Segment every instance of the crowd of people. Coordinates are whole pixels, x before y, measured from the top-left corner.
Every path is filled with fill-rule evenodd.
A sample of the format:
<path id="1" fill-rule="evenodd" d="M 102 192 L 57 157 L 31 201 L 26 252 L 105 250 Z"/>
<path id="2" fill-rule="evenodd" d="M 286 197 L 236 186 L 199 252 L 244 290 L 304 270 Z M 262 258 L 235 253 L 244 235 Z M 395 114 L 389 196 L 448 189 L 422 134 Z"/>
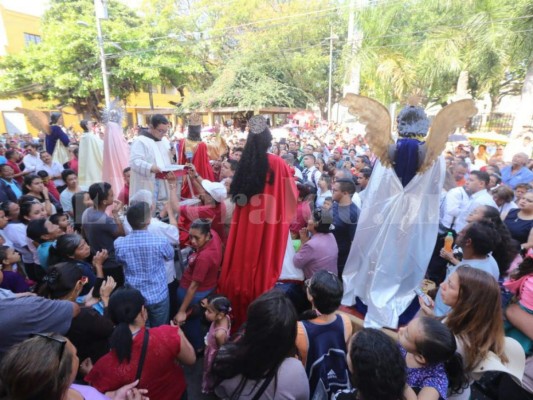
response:
<path id="1" fill-rule="evenodd" d="M 77 155 L 87 152 L 79 136 L 69 131 L 35 138 L 29 135 L 3 136 L 0 152 L 0 399 L 191 399 L 182 365 L 191 365 L 203 358 L 202 393 L 223 399 L 469 399 L 472 386 L 487 371 L 503 371 L 495 390 L 500 398 L 531 398 L 527 380 L 522 380 L 526 357 L 533 353 L 533 174 L 530 161 L 533 132 L 525 133 L 517 152 L 508 156 L 504 146 L 449 146 L 445 153 L 446 179 L 440 198 L 440 224 L 426 278 L 435 288 L 414 299 L 407 321 L 395 334 L 367 327 L 356 332 L 348 313 L 338 313 L 345 290 L 343 277 L 376 160 L 363 135 L 335 125 L 292 130 L 287 137 L 274 139 L 264 117 L 252 117 L 245 129 L 220 127 L 201 140 L 201 123 L 191 119 L 187 133 L 173 132 L 165 116 L 153 115 L 149 127 L 127 131 L 130 145 L 129 165 L 122 165 L 121 186 L 101 179 L 92 182 Z M 54 147 L 60 142 L 68 146 L 70 159 L 64 164 L 54 160 Z M 99 136 L 107 130 L 83 120 L 83 135 Z M 453 248 L 444 244 L 453 237 Z"/>

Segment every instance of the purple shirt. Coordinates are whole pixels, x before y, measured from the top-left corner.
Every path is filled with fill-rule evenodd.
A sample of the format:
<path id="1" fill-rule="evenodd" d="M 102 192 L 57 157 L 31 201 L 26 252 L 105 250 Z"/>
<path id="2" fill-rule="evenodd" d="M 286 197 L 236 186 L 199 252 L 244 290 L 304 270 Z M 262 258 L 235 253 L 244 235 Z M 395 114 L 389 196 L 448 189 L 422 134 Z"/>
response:
<path id="1" fill-rule="evenodd" d="M 331 233 L 315 233 L 307 243 L 305 243 L 295 255 L 293 259 L 294 266 L 304 271 L 305 279 L 309 279 L 319 270 L 325 270 L 333 273 L 336 275 L 338 271 L 337 267 L 338 249 L 337 243 L 333 234 Z"/>
<path id="2" fill-rule="evenodd" d="M 443 362 L 420 368 L 413 368 L 407 367 L 407 383 L 410 387 L 421 389 L 425 387 L 431 387 L 435 389 L 444 400 L 448 399 L 447 398 L 448 380 Z M 407 352 L 402 346 L 399 346 L 403 357 L 406 358 Z"/>
<path id="3" fill-rule="evenodd" d="M 14 293 L 23 293 L 29 291 L 29 286 L 26 282 L 24 278 L 18 273 L 13 271 L 3 271 L 3 280 L 0 286 L 1 288 L 10 290 Z"/>

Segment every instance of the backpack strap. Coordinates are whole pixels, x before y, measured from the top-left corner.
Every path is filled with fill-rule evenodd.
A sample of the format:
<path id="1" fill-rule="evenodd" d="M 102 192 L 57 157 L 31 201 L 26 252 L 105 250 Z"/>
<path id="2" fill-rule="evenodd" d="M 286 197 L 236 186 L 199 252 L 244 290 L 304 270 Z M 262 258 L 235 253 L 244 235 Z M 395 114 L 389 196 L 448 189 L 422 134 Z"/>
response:
<path id="1" fill-rule="evenodd" d="M 275 372 L 271 372 L 265 379 L 263 383 L 252 399 L 253 400 L 258 400 L 260 399 L 262 395 L 270 384 L 274 376 L 277 372 L 278 371 L 273 371 Z"/>

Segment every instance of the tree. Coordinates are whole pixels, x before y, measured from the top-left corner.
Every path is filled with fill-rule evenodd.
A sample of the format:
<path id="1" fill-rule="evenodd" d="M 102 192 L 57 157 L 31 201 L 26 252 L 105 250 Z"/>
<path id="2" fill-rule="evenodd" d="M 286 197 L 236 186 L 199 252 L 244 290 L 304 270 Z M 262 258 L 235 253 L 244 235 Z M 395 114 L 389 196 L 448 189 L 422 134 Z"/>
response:
<path id="1" fill-rule="evenodd" d="M 62 105 L 72 105 L 79 114 L 99 115 L 99 108 L 103 102 L 103 87 L 96 40 L 95 14 L 92 0 L 52 0 L 42 22 L 43 36 L 40 44 L 30 46 L 19 54 L 5 57 L 0 63 L 0 67 L 4 72 L 0 78 L 0 93 L 4 98 L 19 94 Z M 125 100 L 129 94 L 140 91 L 147 84 L 170 83 L 176 85 L 182 84 L 187 80 L 183 77 L 201 70 L 193 58 L 189 58 L 186 53 L 175 40 L 171 47 L 166 43 L 154 43 L 151 39 L 153 34 L 158 33 L 156 28 L 120 2 L 109 2 L 109 20 L 102 21 L 111 95 Z M 87 26 L 80 25 L 79 21 L 84 22 Z"/>
<path id="2" fill-rule="evenodd" d="M 425 92 L 430 102 L 439 104 L 446 103 L 466 83 L 465 89 L 475 98 L 490 93 L 494 106 L 498 103 L 502 95 L 515 92 L 522 60 L 514 50 L 517 37 L 512 21 L 520 20 L 525 10 L 513 0 L 455 0 L 444 2 L 415 1 L 406 2 L 384 2 L 377 6 L 367 7 L 358 13 L 358 23 L 364 33 L 363 46 L 356 55 L 356 60 L 362 64 L 362 92 L 385 102 L 398 102 L 416 87 Z"/>
<path id="3" fill-rule="evenodd" d="M 215 81 L 207 90 L 191 98 L 187 104 L 188 108 L 210 108 L 236 106 L 248 109 L 254 109 L 272 106 L 305 108 L 308 97 L 306 93 L 286 82 L 282 71 L 270 65 L 264 65 L 236 58 L 227 64 Z"/>
<path id="4" fill-rule="evenodd" d="M 205 39 L 209 41 L 213 58 L 220 69 L 214 69 L 215 79 L 212 87 L 194 98 L 192 104 L 204 104 L 245 105 L 252 108 L 267 105 L 306 107 L 316 104 L 325 116 L 328 93 L 329 41 L 330 26 L 334 26 L 335 32 L 341 39 L 346 37 L 345 22 L 345 8 L 334 2 L 322 0 L 310 2 L 303 0 L 281 1 L 261 1 L 235 0 L 228 5 L 197 1 L 194 6 L 205 7 L 199 25 L 209 32 Z M 334 92 L 340 92 L 342 71 L 337 67 L 335 77 Z M 333 57 L 337 65 L 341 63 L 341 53 L 337 47 Z"/>

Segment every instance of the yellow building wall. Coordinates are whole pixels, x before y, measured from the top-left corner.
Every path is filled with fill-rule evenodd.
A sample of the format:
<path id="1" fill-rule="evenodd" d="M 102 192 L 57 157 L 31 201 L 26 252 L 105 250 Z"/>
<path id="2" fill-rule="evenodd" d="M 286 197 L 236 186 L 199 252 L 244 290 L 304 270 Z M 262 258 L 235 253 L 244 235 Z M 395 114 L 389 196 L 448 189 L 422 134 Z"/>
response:
<path id="1" fill-rule="evenodd" d="M 41 36 L 41 25 L 40 18 L 35 16 L 21 13 L 9 10 L 2 6 L 0 6 L 0 11 L 4 24 L 5 31 L 7 38 L 7 44 L 5 48 L 7 54 L 17 54 L 25 48 L 24 33 Z"/>
<path id="2" fill-rule="evenodd" d="M 15 54 L 21 52 L 26 46 L 24 37 L 24 33 L 41 36 L 41 21 L 39 17 L 9 10 L 0 5 L 0 17 L 2 20 L 4 30 L 1 34 L 6 34 L 2 41 L 4 46 L 3 50 L 3 54 Z M 21 107 L 33 109 L 41 109 L 45 108 L 42 102 L 34 101 L 29 101 L 22 98 L 18 98 Z M 7 131 L 3 116 L 0 120 L 0 133 Z M 37 134 L 37 130 L 27 123 L 27 126 L 30 133 Z"/>

